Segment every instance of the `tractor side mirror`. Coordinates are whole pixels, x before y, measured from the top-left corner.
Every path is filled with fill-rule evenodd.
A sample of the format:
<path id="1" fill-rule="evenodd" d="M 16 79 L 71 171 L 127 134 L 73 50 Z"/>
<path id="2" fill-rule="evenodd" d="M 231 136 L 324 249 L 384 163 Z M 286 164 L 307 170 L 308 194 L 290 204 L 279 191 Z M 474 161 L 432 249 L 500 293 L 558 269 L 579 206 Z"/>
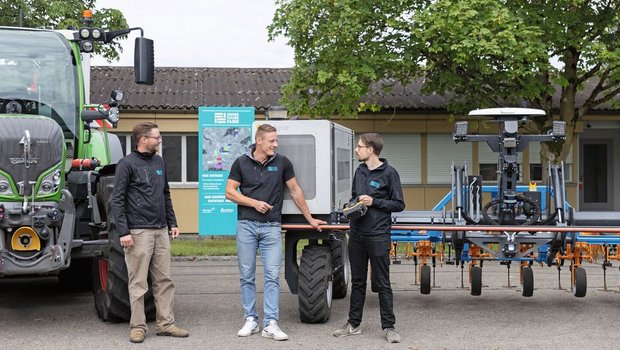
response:
<path id="1" fill-rule="evenodd" d="M 153 40 L 142 37 L 138 37 L 135 39 L 134 58 L 135 84 L 154 85 L 154 45 Z"/>

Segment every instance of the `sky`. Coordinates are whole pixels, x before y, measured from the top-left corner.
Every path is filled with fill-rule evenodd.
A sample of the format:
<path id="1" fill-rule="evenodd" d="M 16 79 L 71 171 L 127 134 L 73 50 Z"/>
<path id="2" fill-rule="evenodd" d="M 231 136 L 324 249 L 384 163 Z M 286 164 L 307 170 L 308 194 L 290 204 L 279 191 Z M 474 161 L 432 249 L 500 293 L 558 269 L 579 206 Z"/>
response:
<path id="1" fill-rule="evenodd" d="M 287 68 L 293 66 L 293 50 L 286 45 L 286 38 L 280 37 L 274 42 L 269 42 L 266 27 L 271 23 L 276 7 L 273 0 L 187 0 L 165 1 L 143 0 L 96 0 L 96 8 L 114 8 L 122 11 L 130 27 L 143 27 L 145 37 L 154 40 L 155 63 L 157 67 L 228 67 L 255 68 Z M 132 31 L 128 39 L 121 41 L 123 48 L 120 61 L 111 63 L 99 56 L 92 59 L 91 64 L 100 65 L 133 66 L 133 41 L 140 31 Z"/>

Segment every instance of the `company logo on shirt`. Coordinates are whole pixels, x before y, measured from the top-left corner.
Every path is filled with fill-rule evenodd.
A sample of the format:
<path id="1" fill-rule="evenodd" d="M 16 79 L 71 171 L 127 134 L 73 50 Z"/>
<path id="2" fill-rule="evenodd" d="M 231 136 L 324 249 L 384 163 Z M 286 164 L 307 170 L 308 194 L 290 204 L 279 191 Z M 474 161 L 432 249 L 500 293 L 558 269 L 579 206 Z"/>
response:
<path id="1" fill-rule="evenodd" d="M 157 175 L 162 176 L 163 174 L 163 170 L 162 170 L 159 169 L 155 171 Z"/>
<path id="2" fill-rule="evenodd" d="M 278 171 L 278 167 L 276 166 L 271 166 L 267 167 L 267 170 L 270 172 L 274 172 Z"/>
<path id="3" fill-rule="evenodd" d="M 380 183 L 376 181 L 372 180 L 370 182 L 370 186 L 375 188 L 379 188 L 380 187 Z"/>

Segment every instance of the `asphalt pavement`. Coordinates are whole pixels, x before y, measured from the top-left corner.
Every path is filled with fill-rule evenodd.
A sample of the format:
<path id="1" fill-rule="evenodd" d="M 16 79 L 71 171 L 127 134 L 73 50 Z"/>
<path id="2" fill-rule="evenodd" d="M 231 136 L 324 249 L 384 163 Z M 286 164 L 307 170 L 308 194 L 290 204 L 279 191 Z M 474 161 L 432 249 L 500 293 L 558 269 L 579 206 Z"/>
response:
<path id="1" fill-rule="evenodd" d="M 397 322 L 396 327 L 402 338 L 401 344 L 387 344 L 380 327 L 377 295 L 368 291 L 361 335 L 334 339 L 331 332 L 346 322 L 349 298 L 334 300 L 330 320 L 323 324 L 304 324 L 299 321 L 297 295 L 291 295 L 281 273 L 280 326 L 289 336 L 289 341 L 279 342 L 261 337 L 259 333 L 247 338 L 238 338 L 236 333 L 243 323 L 240 301 L 238 269 L 235 260 L 213 258 L 209 260 L 173 261 L 173 278 L 176 284 L 175 312 L 177 324 L 190 330 L 190 337 L 183 339 L 155 336 L 155 324 L 150 324 L 144 344 L 130 344 L 128 324 L 103 323 L 97 318 L 91 293 L 62 293 L 55 278 L 17 279 L 0 279 L 0 349 L 193 349 L 500 349 L 534 348 L 539 349 L 588 349 L 615 348 L 620 342 L 618 306 L 620 302 L 620 274 L 617 265 L 608 270 L 608 291 L 603 291 L 603 271 L 599 264 L 587 264 L 588 288 L 586 298 L 575 298 L 570 291 L 570 276 L 568 268 L 563 268 L 559 287 L 556 267 L 534 266 L 535 290 L 532 298 L 521 297 L 518 269 L 510 269 L 510 287 L 506 267 L 494 262 L 485 264 L 483 270 L 483 288 L 481 296 L 471 296 L 466 269 L 462 289 L 460 268 L 448 265 L 437 269 L 435 286 L 429 295 L 420 294 L 418 285 L 414 284 L 414 262 L 405 260 L 399 265 L 390 266 Z M 257 284 L 262 289 L 262 270 L 259 264 Z M 262 293 L 259 293 L 258 309 L 262 315 Z"/>

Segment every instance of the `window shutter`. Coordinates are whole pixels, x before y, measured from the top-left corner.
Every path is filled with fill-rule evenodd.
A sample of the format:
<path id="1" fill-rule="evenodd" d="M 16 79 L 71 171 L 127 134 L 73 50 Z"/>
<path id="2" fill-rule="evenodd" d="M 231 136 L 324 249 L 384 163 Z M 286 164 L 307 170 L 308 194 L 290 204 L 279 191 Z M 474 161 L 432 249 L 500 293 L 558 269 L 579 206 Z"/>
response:
<path id="1" fill-rule="evenodd" d="M 472 156 L 472 145 L 468 142 L 455 143 L 452 138 L 452 134 L 428 134 L 428 184 L 450 184 L 452 176 L 451 171 L 452 164 L 461 165 L 466 162 L 469 170 L 471 172 Z"/>
<path id="2" fill-rule="evenodd" d="M 421 147 L 420 134 L 391 134 L 385 133 L 381 135 L 384 141 L 384 147 L 379 157 L 387 159 L 389 165 L 393 166 L 399 173 L 401 180 L 401 184 L 421 184 Z"/>

